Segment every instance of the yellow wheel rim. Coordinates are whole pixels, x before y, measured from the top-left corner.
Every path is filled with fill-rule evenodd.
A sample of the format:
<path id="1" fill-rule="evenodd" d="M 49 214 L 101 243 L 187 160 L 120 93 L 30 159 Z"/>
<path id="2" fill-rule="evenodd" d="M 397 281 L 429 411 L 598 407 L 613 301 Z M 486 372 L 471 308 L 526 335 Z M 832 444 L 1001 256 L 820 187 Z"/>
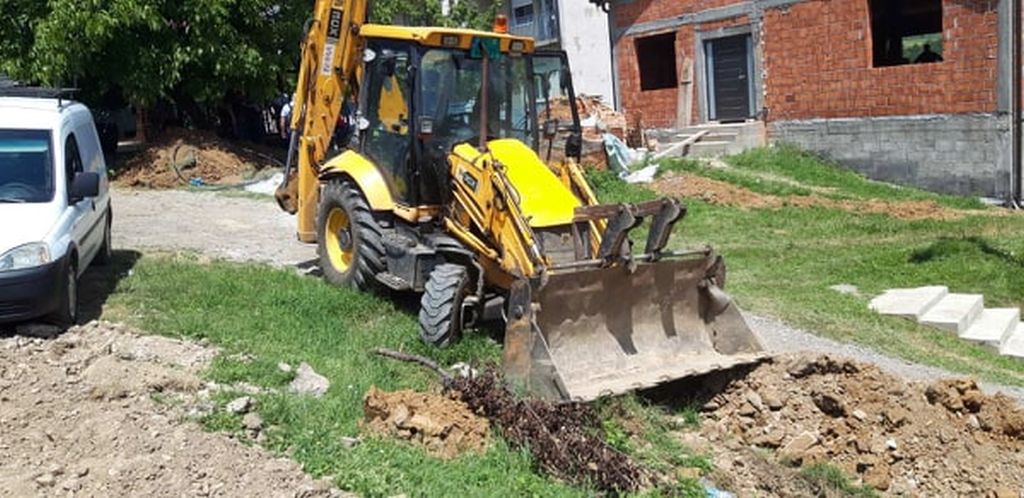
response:
<path id="1" fill-rule="evenodd" d="M 326 248 L 330 262 L 338 272 L 343 273 L 348 271 L 355 256 L 355 244 L 348 215 L 341 207 L 334 207 L 328 214 L 325 230 Z"/>

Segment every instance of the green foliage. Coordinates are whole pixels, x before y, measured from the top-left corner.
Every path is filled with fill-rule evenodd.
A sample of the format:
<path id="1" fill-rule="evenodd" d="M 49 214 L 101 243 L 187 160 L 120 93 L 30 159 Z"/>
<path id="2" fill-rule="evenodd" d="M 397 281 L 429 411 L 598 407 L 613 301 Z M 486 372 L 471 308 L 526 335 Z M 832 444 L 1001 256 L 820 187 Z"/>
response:
<path id="1" fill-rule="evenodd" d="M 215 104 L 232 94 L 255 99 L 267 98 L 275 92 L 280 77 L 293 68 L 299 50 L 303 20 L 310 15 L 311 7 L 301 2 L 281 2 L 273 0 L 194 0 L 181 2 L 168 0 L 117 0 L 105 1 L 50 0 L 46 2 L 25 2 L 17 0 L 0 0 L 1 22 L 6 26 L 21 24 L 20 36 L 3 42 L 0 46 L 0 69 L 16 79 L 50 85 L 74 85 L 84 89 L 86 98 L 98 99 L 110 91 L 122 93 L 130 102 L 146 106 L 164 98 L 177 98 L 201 104 Z"/>
<path id="2" fill-rule="evenodd" d="M 443 15 L 441 0 L 377 0 L 372 3 L 370 19 L 374 23 L 419 26 L 434 26 L 455 27 L 490 30 L 496 16 L 502 12 L 502 1 L 489 2 L 480 0 L 452 0 L 448 16 Z"/>
<path id="3" fill-rule="evenodd" d="M 845 476 L 841 470 L 834 466 L 822 463 L 805 467 L 800 470 L 800 476 L 804 479 L 820 488 L 824 496 L 841 496 L 853 498 L 873 498 L 879 496 L 875 490 L 867 486 L 856 486 Z"/>
<path id="4" fill-rule="evenodd" d="M 610 170 L 587 169 L 585 172 L 587 181 L 603 203 L 638 202 L 652 200 L 658 197 L 655 193 L 641 186 L 627 183 Z"/>

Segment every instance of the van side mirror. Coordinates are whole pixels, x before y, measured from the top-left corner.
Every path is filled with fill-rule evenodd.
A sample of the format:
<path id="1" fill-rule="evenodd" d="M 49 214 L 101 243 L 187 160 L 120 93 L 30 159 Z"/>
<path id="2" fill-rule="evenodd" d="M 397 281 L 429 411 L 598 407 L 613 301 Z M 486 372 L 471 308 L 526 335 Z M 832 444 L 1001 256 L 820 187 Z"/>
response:
<path id="1" fill-rule="evenodd" d="M 75 203 L 83 199 L 95 197 L 99 196 L 99 186 L 100 178 L 98 173 L 94 172 L 78 172 L 75 176 L 72 182 L 69 194 L 70 202 Z"/>

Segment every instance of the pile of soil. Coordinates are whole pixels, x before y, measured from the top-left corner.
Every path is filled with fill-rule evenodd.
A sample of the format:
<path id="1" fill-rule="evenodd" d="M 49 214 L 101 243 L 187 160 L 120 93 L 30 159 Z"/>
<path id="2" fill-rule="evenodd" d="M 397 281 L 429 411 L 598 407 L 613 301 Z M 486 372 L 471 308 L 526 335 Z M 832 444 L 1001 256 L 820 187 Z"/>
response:
<path id="1" fill-rule="evenodd" d="M 208 387 L 197 375 L 219 351 L 203 345 L 159 337 L 141 336 L 117 324 L 94 322 L 51 338 L 0 335 L 0 496 L 258 496 L 331 497 L 344 495 L 325 481 L 315 481 L 305 474 L 298 464 L 220 434 L 206 432 L 187 418 L 199 391 Z M 32 326 L 25 332 L 49 337 L 59 332 L 43 326 Z"/>
<path id="2" fill-rule="evenodd" d="M 533 455 L 540 468 L 548 474 L 560 479 L 578 484 L 594 486 L 600 490 L 615 493 L 638 490 L 651 482 L 650 476 L 629 457 L 613 448 L 603 439 L 597 414 L 589 405 L 577 403 L 555 403 L 534 399 L 522 399 L 513 395 L 496 371 L 490 370 L 474 376 L 456 378 L 449 383 L 449 392 L 463 401 L 475 412 L 488 418 L 500 428 L 504 437 L 515 447 L 527 448 Z"/>
<path id="3" fill-rule="evenodd" d="M 930 219 L 935 220 L 955 220 L 964 217 L 962 212 L 942 206 L 933 201 L 837 200 L 816 195 L 802 196 L 778 196 L 758 193 L 729 183 L 687 173 L 679 173 L 666 176 L 653 184 L 654 190 L 663 195 L 700 199 L 711 204 L 753 209 L 779 208 L 784 206 L 807 207 L 819 207 L 863 214 L 883 214 L 897 219 L 914 220 Z"/>
<path id="4" fill-rule="evenodd" d="M 115 184 L 128 187 L 138 187 L 162 189 L 186 186 L 194 178 L 201 179 L 204 184 L 217 184 L 221 185 L 238 184 L 269 168 L 276 168 L 280 164 L 276 156 L 281 152 L 249 144 L 244 145 L 220 139 L 213 132 L 175 128 L 166 130 L 159 138 L 147 144 L 143 151 L 130 157 L 114 179 Z"/>
<path id="5" fill-rule="evenodd" d="M 1018 496 L 1024 489 L 1024 411 L 1003 395 L 985 396 L 971 380 L 940 381 L 929 385 L 907 384 L 871 365 L 826 357 L 795 357 L 785 357 L 763 364 L 741 379 L 731 381 L 727 388 L 704 404 L 707 419 L 700 432 L 713 445 L 729 447 L 729 441 L 739 441 L 742 445 L 773 449 L 779 461 L 805 466 L 823 462 L 834 465 L 872 487 L 893 495 L 954 496 Z M 748 484 L 766 480 L 753 476 L 742 476 Z"/>
<path id="6" fill-rule="evenodd" d="M 374 433 L 409 440 L 423 446 L 430 454 L 442 458 L 452 458 L 467 452 L 481 453 L 485 451 L 489 440 L 489 424 L 487 420 L 473 413 L 464 402 L 439 394 L 417 392 L 410 390 L 387 392 L 371 387 L 364 399 L 365 420 L 362 427 Z"/>

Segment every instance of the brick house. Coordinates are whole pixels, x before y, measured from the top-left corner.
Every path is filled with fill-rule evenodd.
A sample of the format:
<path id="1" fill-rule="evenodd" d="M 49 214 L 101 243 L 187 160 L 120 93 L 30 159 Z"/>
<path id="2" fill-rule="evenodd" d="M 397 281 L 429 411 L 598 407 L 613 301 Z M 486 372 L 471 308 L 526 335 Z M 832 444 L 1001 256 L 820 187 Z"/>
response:
<path id="1" fill-rule="evenodd" d="M 769 140 L 793 143 L 833 158 L 876 179 L 919 185 L 933 190 L 1005 198 L 1011 196 L 1013 164 L 1011 118 L 1012 87 L 1011 0 L 611 0 L 610 26 L 614 46 L 613 67 L 617 75 L 616 100 L 629 115 L 640 114 L 646 127 L 681 127 L 704 123 L 757 120 L 765 123 Z"/>

